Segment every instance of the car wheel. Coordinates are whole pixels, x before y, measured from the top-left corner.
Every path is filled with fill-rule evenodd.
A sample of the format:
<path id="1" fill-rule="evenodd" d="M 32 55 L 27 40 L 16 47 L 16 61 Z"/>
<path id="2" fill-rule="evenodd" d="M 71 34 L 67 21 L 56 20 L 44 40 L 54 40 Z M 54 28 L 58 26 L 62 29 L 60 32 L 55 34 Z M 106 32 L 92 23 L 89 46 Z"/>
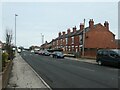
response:
<path id="1" fill-rule="evenodd" d="M 100 61 L 98 61 L 98 65 L 102 65 L 102 62 Z"/>
<path id="2" fill-rule="evenodd" d="M 54 58 L 54 55 L 51 56 Z"/>
<path id="3" fill-rule="evenodd" d="M 56 58 L 58 58 L 57 55 Z"/>

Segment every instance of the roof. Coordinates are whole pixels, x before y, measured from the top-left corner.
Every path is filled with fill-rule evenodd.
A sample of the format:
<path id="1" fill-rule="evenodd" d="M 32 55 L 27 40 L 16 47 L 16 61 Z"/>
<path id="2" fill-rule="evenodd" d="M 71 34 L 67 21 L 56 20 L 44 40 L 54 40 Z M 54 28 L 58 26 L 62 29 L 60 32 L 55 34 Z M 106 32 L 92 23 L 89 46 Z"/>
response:
<path id="1" fill-rule="evenodd" d="M 65 38 L 70 37 L 77 35 L 78 35 L 82 34 L 85 29 L 85 33 L 86 32 L 89 31 L 89 27 L 86 27 L 84 30 L 80 31 L 80 30 L 75 31 L 77 32 L 71 32 L 64 35 L 60 35 L 62 36 L 55 38 L 57 39 L 53 39 L 56 40 L 61 39 L 65 37 Z M 95 26 L 95 25 L 94 24 L 94 26 Z"/>
<path id="2" fill-rule="evenodd" d="M 71 32 L 64 35 L 60 35 L 62 36 L 55 38 L 57 39 L 55 39 L 50 42 L 54 41 L 64 38 L 72 37 L 73 36 L 82 35 L 84 30 L 85 32 L 85 33 L 91 30 L 89 29 L 91 28 L 87 27 L 82 30 L 78 29 L 80 30 L 76 30 L 76 32 Z M 94 27 L 98 27 L 96 26 L 99 25 L 104 26 L 100 23 L 96 24 L 95 23 Z M 111 31 L 108 32 L 112 33 L 114 35 Z M 119 42 L 120 42 L 120 41 L 119 40 Z"/>

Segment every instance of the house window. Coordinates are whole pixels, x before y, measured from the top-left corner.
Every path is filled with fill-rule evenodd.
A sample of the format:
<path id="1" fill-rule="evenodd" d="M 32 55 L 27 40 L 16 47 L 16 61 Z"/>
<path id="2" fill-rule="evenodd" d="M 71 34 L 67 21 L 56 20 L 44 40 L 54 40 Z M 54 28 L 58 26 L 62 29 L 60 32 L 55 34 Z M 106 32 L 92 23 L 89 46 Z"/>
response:
<path id="1" fill-rule="evenodd" d="M 55 44 L 53 41 L 53 46 Z"/>
<path id="2" fill-rule="evenodd" d="M 58 44 L 58 39 L 57 41 L 57 46 Z"/>
<path id="3" fill-rule="evenodd" d="M 67 50 L 67 45 L 66 47 L 66 52 Z"/>
<path id="4" fill-rule="evenodd" d="M 82 36 L 82 35 L 79 36 L 80 38 L 81 41 L 83 37 Z"/>
<path id="5" fill-rule="evenodd" d="M 78 52 L 78 48 L 76 48 L 76 52 Z"/>
<path id="6" fill-rule="evenodd" d="M 63 42 L 65 42 L 65 39 L 63 39 Z"/>
<path id="7" fill-rule="evenodd" d="M 60 42 L 62 46 L 62 39 L 60 39 Z"/>
<path id="8" fill-rule="evenodd" d="M 74 51 L 74 46 L 72 46 L 72 51 Z"/>
<path id="9" fill-rule="evenodd" d="M 66 46 L 68 43 L 68 38 L 66 38 Z"/>
<path id="10" fill-rule="evenodd" d="M 83 43 L 83 41 L 82 43 L 83 39 L 82 35 L 79 36 L 80 40 L 80 45 L 84 44 Z"/>
<path id="11" fill-rule="evenodd" d="M 74 37 L 72 37 L 72 44 L 74 44 Z"/>

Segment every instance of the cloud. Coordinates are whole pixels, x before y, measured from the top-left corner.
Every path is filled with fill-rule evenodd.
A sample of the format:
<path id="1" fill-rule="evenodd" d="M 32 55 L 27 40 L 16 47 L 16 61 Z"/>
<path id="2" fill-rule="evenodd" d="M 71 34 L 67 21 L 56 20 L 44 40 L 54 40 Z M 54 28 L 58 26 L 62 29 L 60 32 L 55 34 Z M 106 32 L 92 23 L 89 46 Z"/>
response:
<path id="1" fill-rule="evenodd" d="M 118 2 L 120 0 L 0 0 L 3 2 Z"/>

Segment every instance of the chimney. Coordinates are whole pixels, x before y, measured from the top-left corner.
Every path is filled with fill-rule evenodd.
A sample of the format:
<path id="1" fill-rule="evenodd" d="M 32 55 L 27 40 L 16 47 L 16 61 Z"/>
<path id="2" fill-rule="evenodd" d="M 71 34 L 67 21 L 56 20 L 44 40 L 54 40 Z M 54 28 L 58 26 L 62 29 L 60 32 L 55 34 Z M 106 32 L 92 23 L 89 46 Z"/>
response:
<path id="1" fill-rule="evenodd" d="M 59 32 L 58 34 L 59 38 L 61 36 L 61 32 Z"/>
<path id="2" fill-rule="evenodd" d="M 46 44 L 49 42 L 45 41 Z"/>
<path id="3" fill-rule="evenodd" d="M 89 24 L 89 28 L 92 29 L 94 28 L 94 23 L 93 19 L 90 19 Z"/>
<path id="4" fill-rule="evenodd" d="M 68 29 L 67 32 L 68 35 L 70 33 L 70 29 Z"/>
<path id="5" fill-rule="evenodd" d="M 62 32 L 64 36 L 65 34 L 64 30 L 63 32 Z"/>
<path id="6" fill-rule="evenodd" d="M 82 23 L 80 23 L 80 30 L 81 32 L 84 28 L 84 24 Z"/>
<path id="7" fill-rule="evenodd" d="M 109 29 L 109 25 L 108 21 L 105 21 L 104 25 L 107 29 L 108 31 Z"/>
<path id="8" fill-rule="evenodd" d="M 73 27 L 73 32 L 76 32 L 76 27 L 77 26 Z"/>

